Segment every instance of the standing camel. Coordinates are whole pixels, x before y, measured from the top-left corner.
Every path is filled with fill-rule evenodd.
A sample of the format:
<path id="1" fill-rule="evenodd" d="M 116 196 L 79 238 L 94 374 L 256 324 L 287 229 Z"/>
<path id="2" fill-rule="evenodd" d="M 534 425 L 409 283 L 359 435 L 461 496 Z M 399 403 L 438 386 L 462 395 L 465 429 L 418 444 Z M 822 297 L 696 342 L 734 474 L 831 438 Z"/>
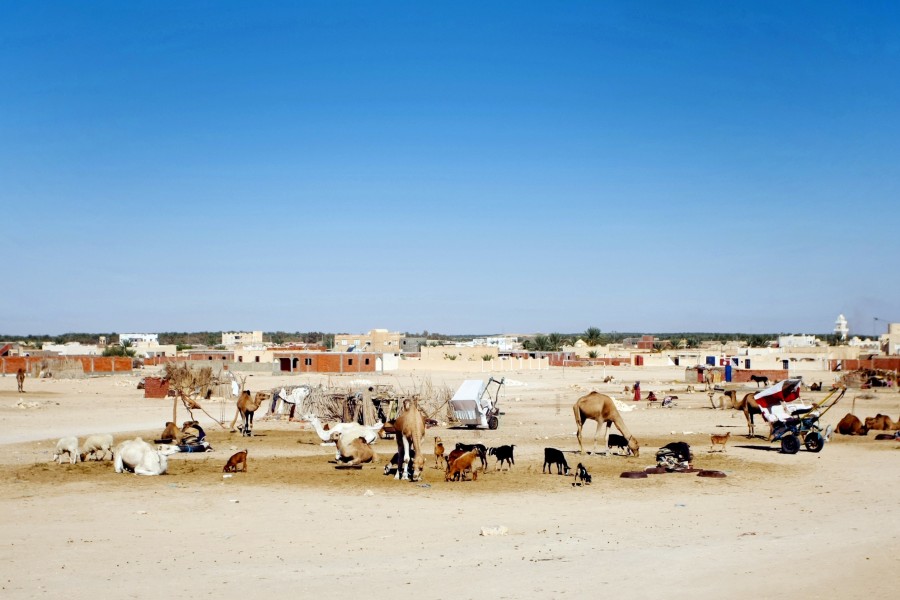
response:
<path id="1" fill-rule="evenodd" d="M 235 416 L 231 424 L 231 431 L 235 431 L 235 423 L 240 415 L 243 422 L 242 426 L 237 427 L 242 431 L 242 436 L 252 436 L 252 426 L 254 413 L 269 396 L 268 392 L 257 392 L 252 399 L 249 390 L 243 390 L 237 400 L 237 408 Z"/>
<path id="2" fill-rule="evenodd" d="M 18 387 L 18 393 L 24 393 L 25 372 L 23 368 L 18 368 L 16 375 L 16 379 Z"/>
<path id="3" fill-rule="evenodd" d="M 725 395 L 729 400 L 729 408 L 743 412 L 747 421 L 748 429 L 748 437 L 753 438 L 755 435 L 754 415 L 760 415 L 762 414 L 758 404 L 754 397 L 756 393 L 752 392 L 747 393 L 739 402 L 737 399 L 737 393 L 733 390 L 725 391 Z"/>
<path id="4" fill-rule="evenodd" d="M 582 430 L 584 422 L 590 419 L 597 421 L 597 428 L 594 439 L 594 449 L 595 451 L 598 434 L 602 433 L 605 442 L 606 433 L 610 423 L 614 423 L 623 436 L 627 439 L 628 445 L 635 457 L 639 456 L 639 444 L 625 425 L 623 420 L 611 397 L 597 392 L 594 391 L 578 399 L 573 406 L 574 415 L 577 428 L 577 436 L 581 454 L 584 454 L 582 435 Z"/>
<path id="5" fill-rule="evenodd" d="M 418 480 L 424 467 L 425 458 L 421 450 L 420 444 L 425 435 L 425 420 L 418 407 L 417 400 L 404 400 L 403 411 L 399 414 L 394 423 L 396 434 L 398 458 L 398 468 L 395 479 L 409 479 L 408 464 L 411 458 L 411 447 L 414 452 L 412 481 Z"/>

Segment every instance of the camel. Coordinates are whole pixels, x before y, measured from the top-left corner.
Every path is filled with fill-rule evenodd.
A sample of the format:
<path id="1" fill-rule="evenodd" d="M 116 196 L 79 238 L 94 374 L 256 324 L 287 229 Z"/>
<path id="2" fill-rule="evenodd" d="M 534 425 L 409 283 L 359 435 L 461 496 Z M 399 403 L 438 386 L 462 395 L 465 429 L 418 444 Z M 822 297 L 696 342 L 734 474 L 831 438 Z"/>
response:
<path id="1" fill-rule="evenodd" d="M 754 397 L 755 393 L 751 392 L 747 393 L 739 402 L 737 399 L 737 393 L 733 390 L 729 390 L 724 394 L 729 400 L 729 408 L 743 412 L 748 426 L 748 437 L 753 438 L 755 435 L 754 415 L 762 415 L 759 406 Z"/>
<path id="2" fill-rule="evenodd" d="M 233 433 L 235 430 L 235 424 L 239 415 L 244 423 L 237 428 L 241 430 L 243 436 L 252 436 L 252 430 L 253 416 L 255 412 L 270 395 L 268 392 L 257 392 L 255 396 L 251 399 L 251 395 L 249 390 L 243 390 L 237 401 L 237 410 L 234 418 L 230 426 Z"/>
<path id="3" fill-rule="evenodd" d="M 848 413 L 840 420 L 835 429 L 836 432 L 842 435 L 859 435 L 863 436 L 867 435 L 868 430 L 859 419 L 859 418 L 851 413 Z"/>
<path id="4" fill-rule="evenodd" d="M 16 379 L 19 393 L 24 393 L 25 372 L 23 368 L 19 368 L 16 373 Z"/>
<path id="5" fill-rule="evenodd" d="M 165 474 L 167 470 L 167 455 L 154 449 L 139 437 L 132 440 L 128 440 L 118 445 L 114 453 L 114 469 L 117 474 L 129 470 L 137 475 L 158 475 Z"/>
<path id="6" fill-rule="evenodd" d="M 404 400 L 402 411 L 395 420 L 394 425 L 397 433 L 396 437 L 398 450 L 398 464 L 402 459 L 402 465 L 397 471 L 395 479 L 409 480 L 408 467 L 411 457 L 411 448 L 415 452 L 413 461 L 413 472 L 411 480 L 415 481 L 419 479 L 423 470 L 425 461 L 420 445 L 425 435 L 425 420 L 418 407 L 417 400 Z"/>
<path id="7" fill-rule="evenodd" d="M 620 432 L 628 441 L 628 445 L 635 457 L 639 456 L 639 443 L 632 435 L 626 426 L 612 398 L 607 395 L 593 391 L 578 399 L 573 406 L 573 410 L 577 427 L 577 436 L 581 454 L 584 454 L 582 435 L 582 429 L 585 421 L 591 419 L 596 420 L 598 424 L 594 439 L 594 450 L 595 452 L 598 434 L 602 434 L 604 441 L 606 437 L 606 431 L 610 423 L 614 423 Z"/>
<path id="8" fill-rule="evenodd" d="M 334 432 L 349 436 L 346 438 L 351 440 L 362 436 L 367 444 L 373 444 L 379 439 L 379 431 L 383 428 L 383 423 L 379 422 L 374 425 L 370 426 L 361 425 L 355 422 L 349 423 L 339 423 L 327 429 L 325 427 L 317 416 L 313 414 L 306 414 L 302 420 L 307 421 L 312 424 L 317 434 L 322 441 L 322 445 L 329 445 L 336 444 L 332 436 Z M 341 457 L 340 450 L 337 448 L 335 460 L 340 461 Z"/>
<path id="9" fill-rule="evenodd" d="M 354 437 L 350 434 L 343 434 L 338 431 L 332 431 L 331 439 L 335 442 L 341 460 L 347 462 L 352 466 L 359 465 L 377 460 L 377 456 L 371 447 L 363 436 Z"/>
<path id="10" fill-rule="evenodd" d="M 888 416 L 879 413 L 874 417 L 869 417 L 865 419 L 865 426 L 867 430 L 880 430 L 887 431 L 900 430 L 900 421 L 895 421 Z"/>
<path id="11" fill-rule="evenodd" d="M 157 441 L 162 441 L 180 443 L 182 435 L 176 424 L 170 421 L 165 423 L 167 425 Z"/>

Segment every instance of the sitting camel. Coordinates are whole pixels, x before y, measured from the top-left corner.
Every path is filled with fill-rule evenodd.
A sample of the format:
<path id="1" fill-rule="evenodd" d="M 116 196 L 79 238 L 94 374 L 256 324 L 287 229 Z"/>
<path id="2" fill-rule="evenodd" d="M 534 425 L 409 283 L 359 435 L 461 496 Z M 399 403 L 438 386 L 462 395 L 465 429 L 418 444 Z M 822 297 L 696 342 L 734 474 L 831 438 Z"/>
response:
<path id="1" fill-rule="evenodd" d="M 585 421 L 591 419 L 597 421 L 597 428 L 594 439 L 594 452 L 598 435 L 602 433 L 604 441 L 606 437 L 606 431 L 610 423 L 614 423 L 621 433 L 628 441 L 628 445 L 635 457 L 639 456 L 639 443 L 631 434 L 624 422 L 612 398 L 607 395 L 594 391 L 578 399 L 573 407 L 577 430 L 577 436 L 581 454 L 584 454 L 582 435 L 582 429 Z"/>
<path id="2" fill-rule="evenodd" d="M 16 373 L 16 379 L 19 393 L 24 393 L 25 370 L 23 368 L 19 368 Z"/>
<path id="3" fill-rule="evenodd" d="M 336 443 L 331 436 L 335 432 L 348 436 L 348 439 L 353 439 L 362 436 L 367 444 L 373 444 L 378 440 L 379 432 L 383 428 L 383 423 L 379 422 L 371 426 L 361 425 L 355 422 L 347 423 L 338 423 L 328 428 L 325 427 L 317 416 L 313 414 L 306 414 L 302 420 L 307 421 L 312 424 L 317 434 L 322 441 L 322 445 L 331 445 Z M 340 451 L 336 450 L 336 460 L 340 460 Z"/>
<path id="4" fill-rule="evenodd" d="M 270 392 L 257 392 L 252 399 L 249 390 L 244 390 L 237 399 L 237 410 L 234 418 L 231 424 L 231 432 L 235 431 L 235 423 L 240 415 L 243 424 L 237 427 L 241 431 L 243 436 L 252 436 L 252 430 L 253 416 L 255 412 L 270 396 Z"/>
<path id="5" fill-rule="evenodd" d="M 139 437 L 120 443 L 114 453 L 114 469 L 117 474 L 126 471 L 132 472 L 138 475 L 146 475 L 150 476 L 164 474 L 167 470 L 167 455 L 161 451 L 156 450 L 149 444 Z"/>
<path id="6" fill-rule="evenodd" d="M 868 429 L 860 420 L 860 419 L 851 413 L 848 413 L 840 420 L 835 429 L 836 432 L 842 435 L 859 435 L 863 436 L 867 435 Z"/>
<path id="7" fill-rule="evenodd" d="M 398 469 L 394 479 L 409 480 L 408 466 L 414 449 L 412 481 L 417 481 L 420 477 L 424 467 L 424 458 L 420 444 L 425 435 L 425 420 L 418 407 L 417 400 L 404 400 L 403 409 L 394 422 L 396 433 L 398 461 L 401 465 Z"/>
<path id="8" fill-rule="evenodd" d="M 165 442 L 175 442 L 177 445 L 181 440 L 181 432 L 175 423 L 170 421 L 171 422 L 167 422 L 164 430 L 158 439 L 158 441 Z"/>
<path id="9" fill-rule="evenodd" d="M 336 430 L 331 433 L 330 439 L 335 442 L 339 456 L 339 461 L 345 462 L 353 466 L 371 462 L 377 460 L 377 456 L 371 447 L 362 436 L 352 438 L 350 434 L 344 434 Z"/>
<path id="10" fill-rule="evenodd" d="M 895 422 L 894 420 L 887 415 L 878 413 L 875 417 L 867 417 L 865 420 L 865 426 L 867 430 L 880 430 L 887 431 L 900 430 L 900 421 Z"/>

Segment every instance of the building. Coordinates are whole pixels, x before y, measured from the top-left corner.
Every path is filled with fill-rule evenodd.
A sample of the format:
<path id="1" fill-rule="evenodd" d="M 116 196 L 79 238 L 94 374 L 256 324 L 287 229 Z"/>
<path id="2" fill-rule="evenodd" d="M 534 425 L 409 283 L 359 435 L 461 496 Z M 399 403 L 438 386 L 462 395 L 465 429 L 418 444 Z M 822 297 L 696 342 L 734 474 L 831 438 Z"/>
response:
<path id="1" fill-rule="evenodd" d="M 240 346 L 263 345 L 263 331 L 253 331 L 251 332 L 222 332 L 222 345 L 227 347 Z"/>
<path id="2" fill-rule="evenodd" d="M 388 353 L 399 353 L 401 349 L 401 343 L 402 335 L 398 332 L 390 332 L 386 329 L 374 329 L 365 334 L 335 334 L 333 352 L 365 352 Z"/>
<path id="3" fill-rule="evenodd" d="M 127 342 L 133 345 L 138 343 L 153 344 L 158 344 L 158 334 L 142 333 L 124 333 L 119 335 L 119 342 L 122 346 Z"/>
<path id="4" fill-rule="evenodd" d="M 778 348 L 785 348 L 814 347 L 819 343 L 816 337 L 812 335 L 783 335 L 778 337 Z"/>
<path id="5" fill-rule="evenodd" d="M 843 314 L 840 314 L 837 319 L 835 323 L 834 334 L 839 337 L 841 341 L 845 342 L 847 339 L 849 331 L 848 323 L 846 319 Z"/>
<path id="6" fill-rule="evenodd" d="M 889 355 L 900 355 L 900 323 L 888 323 L 888 332 L 882 335 L 879 340 L 882 352 Z"/>

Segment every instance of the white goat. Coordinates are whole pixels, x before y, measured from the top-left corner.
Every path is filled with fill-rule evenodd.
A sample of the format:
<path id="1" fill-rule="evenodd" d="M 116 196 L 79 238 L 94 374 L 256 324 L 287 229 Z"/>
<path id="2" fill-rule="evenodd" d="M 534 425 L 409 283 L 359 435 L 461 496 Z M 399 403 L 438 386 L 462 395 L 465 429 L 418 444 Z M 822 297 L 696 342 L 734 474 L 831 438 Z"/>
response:
<path id="1" fill-rule="evenodd" d="M 59 440 L 56 446 L 55 452 L 51 460 L 56 461 L 58 458 L 59 464 L 62 464 L 62 455 L 68 453 L 70 464 L 76 464 L 79 455 L 78 450 L 79 445 L 77 437 L 70 436 L 68 437 L 64 437 Z"/>
<path id="2" fill-rule="evenodd" d="M 97 460 L 104 460 L 108 451 L 111 459 L 114 457 L 113 449 L 113 436 L 110 434 L 96 434 L 88 437 L 81 448 L 80 458 L 83 463 L 89 458 L 93 458 Z"/>
<path id="3" fill-rule="evenodd" d="M 114 469 L 116 473 L 131 471 L 138 475 L 160 475 L 167 472 L 167 456 L 156 450 L 139 437 L 134 439 L 123 442 L 117 446 L 114 455 Z"/>

